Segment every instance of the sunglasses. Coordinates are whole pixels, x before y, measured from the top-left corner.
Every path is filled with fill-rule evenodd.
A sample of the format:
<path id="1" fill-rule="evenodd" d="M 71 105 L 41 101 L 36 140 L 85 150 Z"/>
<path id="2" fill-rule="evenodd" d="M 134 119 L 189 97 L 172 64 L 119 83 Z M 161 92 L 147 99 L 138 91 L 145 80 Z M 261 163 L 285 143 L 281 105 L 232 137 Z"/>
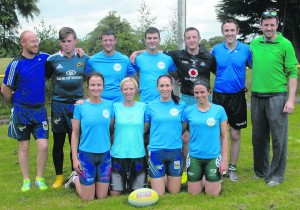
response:
<path id="1" fill-rule="evenodd" d="M 277 17 L 277 12 L 275 11 L 265 11 L 264 13 L 263 11 L 263 16 L 268 16 Z"/>

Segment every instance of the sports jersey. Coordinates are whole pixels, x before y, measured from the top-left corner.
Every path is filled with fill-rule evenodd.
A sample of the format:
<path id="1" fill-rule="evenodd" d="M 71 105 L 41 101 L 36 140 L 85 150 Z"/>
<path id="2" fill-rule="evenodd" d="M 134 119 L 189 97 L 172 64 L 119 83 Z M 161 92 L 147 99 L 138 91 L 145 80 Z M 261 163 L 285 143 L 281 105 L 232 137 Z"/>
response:
<path id="1" fill-rule="evenodd" d="M 74 118 L 80 121 L 81 130 L 81 134 L 79 148 L 80 151 L 88 152 L 93 153 L 102 153 L 107 152 L 110 148 L 110 137 L 109 128 L 111 119 L 113 116 L 113 111 L 112 102 L 104 99 L 101 103 L 95 104 L 90 103 L 88 100 L 84 100 L 84 104 L 79 104 L 75 106 L 74 114 Z"/>
<path id="2" fill-rule="evenodd" d="M 220 153 L 221 146 L 220 137 L 220 124 L 228 119 L 227 118 L 224 108 L 220 105 L 212 104 L 209 110 L 205 112 L 200 111 L 197 107 L 197 104 L 195 104 L 186 108 L 183 113 L 182 121 L 189 124 L 190 131 L 189 154 L 193 157 L 205 159 L 216 158 Z"/>
<path id="3" fill-rule="evenodd" d="M 146 51 L 136 57 L 136 61 L 135 68 L 139 71 L 140 93 L 140 101 L 143 102 L 147 103 L 155 99 L 159 98 L 159 93 L 157 89 L 157 80 L 159 76 L 164 75 L 169 73 L 167 72 L 174 72 L 176 71 L 176 67 L 171 57 L 164 54 L 160 52 L 154 55 L 150 54 Z"/>
<path id="4" fill-rule="evenodd" d="M 210 81 L 210 72 L 216 74 L 216 62 L 215 57 L 211 54 L 207 52 L 202 48 L 200 47 L 199 53 L 197 55 L 193 55 L 189 54 L 186 50 L 177 50 L 165 52 L 172 57 L 175 63 L 177 68 L 177 72 L 181 85 L 180 89 L 182 94 L 193 96 L 193 90 L 194 82 L 202 77 L 206 78 Z"/>
<path id="5" fill-rule="evenodd" d="M 69 58 L 63 55 L 64 54 L 60 51 L 48 57 L 46 64 L 46 77 L 51 78 L 52 76 L 53 88 L 52 99 L 55 101 L 70 103 L 74 103 L 78 100 L 83 98 L 83 89 L 82 84 L 84 79 L 85 73 L 85 68 L 88 57 L 87 55 L 80 57 L 76 54 Z"/>
<path id="6" fill-rule="evenodd" d="M 215 56 L 217 64 L 216 79 L 215 77 L 214 91 L 221 93 L 235 93 L 239 92 L 245 88 L 246 70 L 246 64 L 251 65 L 252 61 L 250 49 L 249 45 L 244 44 L 238 41 L 237 40 L 237 45 L 233 50 L 229 50 L 226 46 L 225 41 L 213 47 L 212 54 Z"/>
<path id="7" fill-rule="evenodd" d="M 5 75 L 3 82 L 7 86 L 11 87 L 14 92 L 12 102 L 14 104 L 18 104 L 30 106 L 43 105 L 45 101 L 45 62 L 49 55 L 41 52 L 41 53 L 35 55 L 35 57 L 31 59 L 26 58 L 21 55 L 13 60 L 8 66 L 6 70 Z"/>
<path id="8" fill-rule="evenodd" d="M 117 102 L 113 104 L 114 110 L 115 121 L 114 130 L 114 139 L 113 144 L 111 149 L 111 153 L 112 157 L 119 158 L 140 158 L 145 156 L 144 139 L 143 134 L 144 136 L 144 113 L 146 108 L 146 104 L 141 102 L 135 102 L 134 106 L 124 106 L 122 102 Z"/>
<path id="9" fill-rule="evenodd" d="M 263 36 L 258 37 L 251 42 L 250 46 L 252 54 L 253 63 L 252 70 L 252 91 L 259 93 L 270 93 L 287 92 L 287 78 L 297 78 L 298 74 L 297 64 L 297 60 L 295 55 L 295 51 L 290 41 L 284 37 L 283 37 L 281 33 L 277 32 L 278 35 L 276 39 L 272 42 L 265 41 Z"/>
<path id="10" fill-rule="evenodd" d="M 181 137 L 182 133 L 182 127 L 181 118 L 184 108 L 185 110 L 186 104 L 181 101 L 177 104 L 172 100 L 167 102 L 163 102 L 159 99 L 155 99 L 157 100 L 152 101 L 147 105 L 145 117 L 145 122 L 151 123 L 150 130 L 150 141 L 148 147 L 149 151 L 155 151 L 163 149 L 175 149 L 182 148 L 182 141 Z"/>
<path id="11" fill-rule="evenodd" d="M 94 71 L 101 73 L 104 77 L 104 89 L 101 97 L 108 100 L 119 101 L 123 101 L 123 95 L 120 89 L 120 82 L 127 76 L 135 75 L 136 71 L 131 64 L 129 58 L 121 53 L 116 51 L 114 55 L 110 56 L 104 55 L 106 54 L 102 51 L 90 57 L 87 63 L 87 73 Z"/>

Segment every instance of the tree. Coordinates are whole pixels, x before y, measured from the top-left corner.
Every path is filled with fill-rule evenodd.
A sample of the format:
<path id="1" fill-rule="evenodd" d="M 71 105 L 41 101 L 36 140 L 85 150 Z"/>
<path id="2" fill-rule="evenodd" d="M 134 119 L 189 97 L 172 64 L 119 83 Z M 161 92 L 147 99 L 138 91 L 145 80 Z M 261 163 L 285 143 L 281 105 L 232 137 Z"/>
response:
<path id="1" fill-rule="evenodd" d="M 127 55 L 131 55 L 130 54 L 133 50 L 134 45 L 133 44 L 133 38 L 134 36 L 132 32 L 133 31 L 131 26 L 127 20 L 125 19 L 121 19 L 121 17 L 117 15 L 117 11 L 110 11 L 107 16 L 100 20 L 96 28 L 85 37 L 82 41 L 79 46 L 83 47 L 87 52 L 87 53 L 91 55 L 94 54 L 99 51 L 102 50 L 102 46 L 99 43 L 99 37 L 101 34 L 102 30 L 107 29 L 112 29 L 116 31 L 117 37 L 117 42 L 116 49 L 121 52 Z"/>
<path id="2" fill-rule="evenodd" d="M 1 13 L 0 20 L 0 46 L 1 50 L 0 54 L 3 53 L 3 48 L 7 53 L 8 51 L 10 56 L 16 55 L 17 52 L 18 54 L 20 49 L 18 43 L 19 39 L 15 35 L 20 25 L 18 18 L 17 13 L 23 17 L 27 20 L 30 18 L 33 19 L 34 15 L 38 15 L 40 11 L 39 10 L 36 4 L 39 0 L 0 0 L 0 9 Z"/>
<path id="3" fill-rule="evenodd" d="M 169 18 L 169 22 L 168 26 L 164 27 L 161 31 L 162 34 L 164 34 L 164 38 L 163 43 L 161 47 L 164 50 L 176 50 L 177 48 L 178 42 L 179 42 L 177 34 L 178 27 L 177 16 L 177 12 L 176 8 L 172 8 L 172 13 Z"/>
<path id="4" fill-rule="evenodd" d="M 278 30 L 282 32 L 282 34 L 292 42 L 295 48 L 296 54 L 299 61 L 300 59 L 300 0 L 251 0 L 247 1 L 243 0 L 221 0 L 219 4 L 216 5 L 217 19 L 221 21 L 221 22 L 228 18 L 232 18 L 236 19 L 240 26 L 240 30 L 241 38 L 239 39 L 249 42 L 256 36 L 261 33 L 259 26 L 261 14 L 268 8 L 275 8 L 277 9 L 280 22 Z"/>

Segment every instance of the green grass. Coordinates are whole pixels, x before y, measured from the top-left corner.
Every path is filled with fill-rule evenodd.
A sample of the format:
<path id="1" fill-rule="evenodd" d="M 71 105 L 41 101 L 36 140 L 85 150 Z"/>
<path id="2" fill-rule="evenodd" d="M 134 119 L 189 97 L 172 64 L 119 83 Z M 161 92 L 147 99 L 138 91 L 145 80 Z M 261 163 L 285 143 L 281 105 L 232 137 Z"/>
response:
<path id="1" fill-rule="evenodd" d="M 300 124 L 299 120 L 300 104 L 296 104 L 295 112 L 289 116 L 289 146 L 288 161 L 285 180 L 281 185 L 271 188 L 266 186 L 263 180 L 253 180 L 253 164 L 251 138 L 251 123 L 242 133 L 242 146 L 238 166 L 239 181 L 235 183 L 225 178 L 222 186 L 223 190 L 220 196 L 216 198 L 202 194 L 195 196 L 188 195 L 185 185 L 181 193 L 174 195 L 167 194 L 159 198 L 158 204 L 144 209 L 187 209 L 191 210 L 198 209 L 237 209 L 241 210 L 256 209 L 300 209 L 300 178 L 299 180 L 300 169 L 299 165 L 300 159 Z M 51 189 L 41 192 L 34 185 L 29 193 L 21 193 L 20 189 L 22 180 L 21 174 L 18 163 L 17 150 L 17 141 L 7 138 L 7 125 L 0 125 L 0 161 L 1 165 L 0 182 L 0 209 L 137 209 L 128 204 L 126 195 L 88 202 L 81 201 L 81 200 L 74 191 L 68 191 L 63 188 L 55 190 Z M 49 142 L 49 156 L 45 174 L 47 184 L 50 187 L 55 178 L 55 174 L 51 154 L 53 138 L 50 135 Z M 35 178 L 35 162 L 36 146 L 33 139 L 30 146 L 31 161 L 30 170 L 31 179 Z M 67 176 L 70 172 L 70 164 L 68 158 L 69 145 L 65 144 L 65 163 L 64 170 Z"/>

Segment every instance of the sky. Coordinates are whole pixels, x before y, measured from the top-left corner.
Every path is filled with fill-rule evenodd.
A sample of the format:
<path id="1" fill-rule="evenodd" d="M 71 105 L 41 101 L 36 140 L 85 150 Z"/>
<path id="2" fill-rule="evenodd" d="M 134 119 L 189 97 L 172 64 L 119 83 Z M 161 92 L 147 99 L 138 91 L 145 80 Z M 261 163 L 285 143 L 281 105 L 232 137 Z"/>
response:
<path id="1" fill-rule="evenodd" d="M 126 19 L 133 27 L 139 24 L 138 18 L 140 13 L 138 11 L 141 7 L 142 0 L 39 0 L 37 5 L 40 10 L 39 16 L 35 17 L 33 22 L 30 19 L 28 23 L 24 18 L 19 17 L 21 28 L 19 32 L 30 29 L 32 30 L 39 25 L 42 19 L 44 20 L 46 26 L 54 26 L 57 31 L 62 27 L 66 26 L 72 28 L 76 31 L 78 38 L 83 38 L 96 27 L 98 22 L 103 18 L 108 15 L 108 12 L 114 10 L 122 19 Z M 220 22 L 217 21 L 215 11 L 215 6 L 218 2 L 218 0 L 186 0 L 186 27 L 192 26 L 197 28 L 200 32 L 202 39 L 208 39 L 212 37 L 221 35 L 220 28 Z M 145 0 L 146 4 L 150 11 L 152 17 L 157 17 L 156 25 L 152 25 L 160 29 L 167 26 L 172 15 L 172 10 L 177 9 L 177 0 Z"/>

